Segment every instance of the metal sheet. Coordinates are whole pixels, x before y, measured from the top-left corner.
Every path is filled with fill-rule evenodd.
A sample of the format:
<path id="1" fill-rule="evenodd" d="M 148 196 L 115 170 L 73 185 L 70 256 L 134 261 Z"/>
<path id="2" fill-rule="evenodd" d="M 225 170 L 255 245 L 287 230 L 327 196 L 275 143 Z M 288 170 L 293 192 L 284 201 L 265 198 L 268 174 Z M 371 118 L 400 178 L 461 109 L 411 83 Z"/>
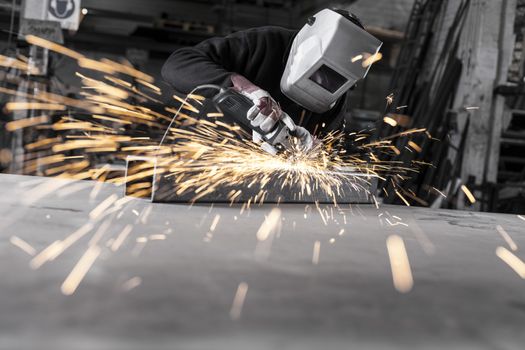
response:
<path id="1" fill-rule="evenodd" d="M 88 247 L 91 236 L 86 236 L 53 261 L 34 271 L 27 266 L 32 257 L 10 243 L 13 234 L 29 243 L 38 253 L 54 241 L 62 240 L 90 220 L 89 213 L 111 195 L 121 196 L 122 188 L 105 184 L 0 175 L 0 197 L 0 349 L 7 349 L 295 349 L 522 349 L 525 342 L 525 281 L 494 253 L 498 247 L 511 248 L 495 228 L 500 224 L 518 246 L 517 257 L 525 259 L 524 221 L 514 215 L 492 214 L 386 206 L 377 209 L 370 205 L 340 206 L 345 219 L 336 207 L 322 206 L 321 210 L 334 211 L 334 218 L 324 223 L 315 207 L 302 205 L 280 205 L 282 226 L 281 233 L 263 241 L 257 240 L 257 231 L 275 205 L 255 206 L 241 214 L 239 206 L 160 204 L 131 199 L 108 228 L 102 243 L 117 234 L 127 225 L 135 226 L 117 253 L 105 248 L 73 296 L 61 295 L 60 285 Z M 404 295 L 394 289 L 385 240 L 394 233 L 404 239 L 414 279 L 413 290 Z M 242 281 L 249 287 L 239 320 L 231 320 L 230 311 L 236 290 Z M 143 283 L 127 292 L 122 285 L 134 277 L 140 277 Z M 312 264 L 313 248 L 319 246 L 319 264 Z M 137 250 L 137 238 L 149 238 L 141 250 Z M 149 239 L 154 234 L 166 234 L 164 241 Z M 218 216 L 217 224 L 209 237 L 211 226 Z"/>
<path id="2" fill-rule="evenodd" d="M 374 202 L 370 193 L 375 193 L 377 181 L 372 178 L 368 180 L 370 183 L 361 182 L 357 184 L 349 179 L 342 185 L 334 196 L 330 196 L 320 189 L 311 189 L 309 193 L 298 185 L 282 188 L 282 181 L 276 177 L 268 183 L 265 187 L 264 203 L 308 203 L 312 204 L 315 202 L 326 204 L 330 204 L 336 202 L 342 204 L 369 204 Z M 200 198 L 195 202 L 200 203 L 229 203 L 228 196 L 233 191 L 242 191 L 240 195 L 236 198 L 236 203 L 243 203 L 255 198 L 261 190 L 258 186 L 248 187 L 249 182 L 242 184 L 238 184 L 234 186 L 223 187 L 209 195 Z M 191 203 L 197 194 L 192 191 L 177 195 L 173 189 L 173 179 L 159 176 L 155 188 L 152 201 L 162 203 Z"/>

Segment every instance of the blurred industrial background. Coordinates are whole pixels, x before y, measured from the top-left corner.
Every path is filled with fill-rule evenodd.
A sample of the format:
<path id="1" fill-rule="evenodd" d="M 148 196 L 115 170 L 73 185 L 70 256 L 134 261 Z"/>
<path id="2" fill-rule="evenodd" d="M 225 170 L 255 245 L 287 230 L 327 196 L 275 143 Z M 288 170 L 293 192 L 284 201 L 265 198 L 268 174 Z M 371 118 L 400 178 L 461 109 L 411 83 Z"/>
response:
<path id="1" fill-rule="evenodd" d="M 486 1 L 482 0 L 447 1 L 437 0 L 318 1 L 268 0 L 181 1 L 175 0 L 82 0 L 73 23 L 62 23 L 63 31 L 41 21 L 46 15 L 45 1 L 0 0 L 0 47 L 3 56 L 38 57 L 39 53 L 20 38 L 19 33 L 46 36 L 92 58 L 106 57 L 118 61 L 126 60 L 135 67 L 155 77 L 161 83 L 160 69 L 166 58 L 177 48 L 196 44 L 205 39 L 252 27 L 270 25 L 299 29 L 309 16 L 324 7 L 346 8 L 358 16 L 368 31 L 384 42 L 382 60 L 375 64 L 368 76 L 349 96 L 347 127 L 350 131 L 376 127 L 387 115 L 395 125 L 378 128 L 377 133 L 383 136 L 396 133 L 399 127 L 424 127 L 439 141 L 431 144 L 422 138 L 423 152 L 400 156 L 434 164 L 405 183 L 413 196 L 411 204 L 447 208 L 471 208 L 484 211 L 517 212 L 525 210 L 525 145 L 524 54 L 525 2 L 521 0 Z M 79 93 L 80 78 L 75 75 L 76 63 L 54 54 L 41 56 L 47 71 L 20 85 L 20 71 L 7 67 L 0 68 L 0 86 L 30 93 L 41 89 L 72 96 Z M 3 130 L 0 139 L 2 172 L 23 173 L 17 166 L 29 146 L 43 133 L 25 130 L 10 135 Z M 458 189 L 463 184 L 470 188 L 479 200 L 472 206 Z M 2 111 L 1 123 L 27 117 L 29 112 L 6 113 Z M 430 192 L 431 187 L 447 193 L 447 199 Z M 167 103 L 171 94 L 166 84 L 163 89 Z M 45 169 L 36 167 L 36 174 L 46 175 Z M 111 162 L 110 157 L 98 160 L 101 164 Z M 386 198 L 385 202 L 397 203 L 400 199 Z M 388 107 L 385 100 L 390 96 L 394 102 Z"/>
<path id="2" fill-rule="evenodd" d="M 431 350 L 442 349 L 525 350 L 525 57 L 525 0 L 214 0 L 0 0 L 0 350 L 27 349 L 79 350 L 208 349 L 326 349 Z M 306 152 L 284 138 L 286 152 L 271 155 L 250 141 L 252 134 L 223 122 L 226 113 L 206 110 L 209 97 L 174 90 L 160 75 L 164 63 L 175 50 L 244 29 L 269 25 L 297 29 L 309 23 L 331 23 L 339 20 L 330 48 L 305 69 L 300 81 L 303 93 L 301 124 L 313 91 L 324 97 L 331 88 L 312 78 L 322 71 L 342 87 L 352 87 L 355 70 L 369 75 L 348 93 L 343 133 L 320 136 L 316 146 Z M 216 51 L 181 49 L 208 69 L 223 72 L 228 85 L 232 77 L 225 64 L 247 56 L 230 49 L 242 33 L 229 40 L 215 40 L 228 48 L 221 66 L 210 58 Z M 315 20 L 309 17 L 327 7 L 346 9 L 359 17 L 367 31 L 384 43 L 379 56 L 379 41 L 362 31 L 347 12 L 322 11 Z M 270 56 L 271 70 L 259 69 L 267 56 L 258 54 L 251 70 L 267 77 L 282 56 Z M 283 35 L 278 43 L 292 43 L 293 32 L 273 29 L 258 32 Z M 323 101 L 331 119 L 341 100 Z M 202 65 L 189 68 L 187 85 L 194 83 Z M 241 122 L 257 101 L 245 99 Z M 280 125 L 279 135 L 293 136 L 292 127 Z M 239 41 L 238 48 L 252 50 L 251 41 Z M 281 70 L 271 94 L 280 93 Z M 276 102 L 265 120 L 281 109 Z M 315 132 L 324 119 L 314 119 Z"/>

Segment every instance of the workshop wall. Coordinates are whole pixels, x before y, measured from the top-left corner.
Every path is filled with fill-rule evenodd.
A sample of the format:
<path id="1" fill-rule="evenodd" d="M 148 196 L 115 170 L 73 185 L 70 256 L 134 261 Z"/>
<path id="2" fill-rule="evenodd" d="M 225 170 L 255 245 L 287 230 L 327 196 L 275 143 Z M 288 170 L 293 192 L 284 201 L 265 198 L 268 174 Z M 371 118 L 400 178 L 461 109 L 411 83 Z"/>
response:
<path id="1" fill-rule="evenodd" d="M 368 26 L 372 26 L 401 31 L 404 31 L 414 4 L 414 0 L 377 0 L 375 1 L 359 0 L 350 6 L 350 9 Z"/>

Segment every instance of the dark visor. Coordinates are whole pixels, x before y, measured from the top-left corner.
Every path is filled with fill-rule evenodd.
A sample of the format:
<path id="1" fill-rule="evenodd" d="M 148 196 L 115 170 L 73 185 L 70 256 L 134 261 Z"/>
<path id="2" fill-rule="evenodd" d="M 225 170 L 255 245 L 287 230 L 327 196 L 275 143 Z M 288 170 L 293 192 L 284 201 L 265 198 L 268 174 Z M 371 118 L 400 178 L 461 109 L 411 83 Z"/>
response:
<path id="1" fill-rule="evenodd" d="M 326 65 L 322 65 L 317 71 L 313 73 L 309 79 L 311 80 L 331 93 L 335 93 L 338 90 L 348 81 L 345 77 L 338 73 L 334 70 Z"/>

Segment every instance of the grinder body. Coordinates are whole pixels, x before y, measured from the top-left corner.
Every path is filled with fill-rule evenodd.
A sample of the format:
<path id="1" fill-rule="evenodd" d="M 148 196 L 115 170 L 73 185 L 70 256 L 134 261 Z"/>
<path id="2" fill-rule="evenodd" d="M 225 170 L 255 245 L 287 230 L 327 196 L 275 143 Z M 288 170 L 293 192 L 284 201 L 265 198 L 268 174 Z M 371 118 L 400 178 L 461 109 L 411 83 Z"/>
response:
<path id="1" fill-rule="evenodd" d="M 290 141 L 289 139 L 293 132 L 281 119 L 275 125 L 271 131 L 263 131 L 258 127 L 254 127 L 248 118 L 248 114 L 255 104 L 247 97 L 229 87 L 228 89 L 223 89 L 211 99 L 216 107 L 226 118 L 235 122 L 246 131 L 250 131 L 257 132 L 262 138 L 264 142 L 261 146 L 264 150 L 274 155 L 285 150 L 290 148 Z M 257 109 L 253 109 L 255 115 L 258 112 Z"/>

